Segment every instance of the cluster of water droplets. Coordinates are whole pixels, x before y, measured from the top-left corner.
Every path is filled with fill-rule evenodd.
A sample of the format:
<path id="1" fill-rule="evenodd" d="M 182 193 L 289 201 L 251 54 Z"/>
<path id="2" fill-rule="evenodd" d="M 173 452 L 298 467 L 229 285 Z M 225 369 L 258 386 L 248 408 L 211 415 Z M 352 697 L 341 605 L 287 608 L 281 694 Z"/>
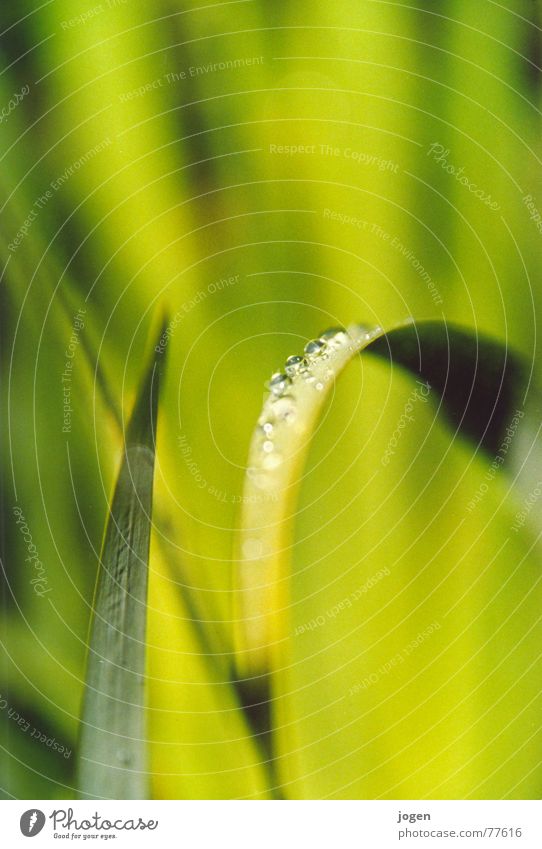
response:
<path id="1" fill-rule="evenodd" d="M 294 428 L 299 415 L 298 404 L 299 389 L 306 387 L 319 394 L 334 377 L 335 371 L 332 367 L 333 356 L 340 352 L 356 352 L 381 332 L 381 328 L 356 325 L 347 330 L 342 327 L 330 328 L 306 344 L 303 353 L 290 356 L 286 360 L 283 371 L 273 374 L 267 385 L 269 392 L 264 404 L 255 439 L 256 454 L 252 453 L 253 466 L 249 467 L 247 474 L 258 488 L 269 495 L 276 482 L 273 471 L 279 469 L 283 462 L 283 457 L 277 446 L 277 435 L 290 427 Z M 246 559 L 255 560 L 264 555 L 262 540 L 256 537 L 245 540 L 242 553 Z"/>
<path id="2" fill-rule="evenodd" d="M 278 427 L 292 425 L 295 421 L 298 414 L 294 388 L 302 384 L 311 384 L 316 392 L 322 392 L 327 382 L 333 378 L 334 373 L 331 367 L 325 368 L 325 362 L 332 356 L 333 352 L 351 343 L 351 339 L 345 328 L 335 327 L 327 330 L 319 337 L 308 342 L 302 354 L 289 356 L 285 363 L 284 370 L 273 374 L 267 385 L 270 393 L 258 422 L 260 439 L 259 448 L 262 454 L 261 465 L 263 469 L 272 470 L 281 465 L 282 458 L 275 448 L 274 438 Z"/>

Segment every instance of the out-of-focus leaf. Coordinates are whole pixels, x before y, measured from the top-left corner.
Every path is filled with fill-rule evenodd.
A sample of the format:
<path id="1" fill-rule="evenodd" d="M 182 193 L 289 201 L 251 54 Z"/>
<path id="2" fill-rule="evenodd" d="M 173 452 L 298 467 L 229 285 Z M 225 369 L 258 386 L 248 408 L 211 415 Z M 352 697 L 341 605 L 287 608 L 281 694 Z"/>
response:
<path id="1" fill-rule="evenodd" d="M 440 321 L 423 321 L 405 325 L 380 336 L 367 346 L 367 352 L 376 354 L 390 361 L 390 365 L 400 365 L 421 377 L 441 396 L 445 411 L 456 427 L 491 453 L 496 453 L 501 442 L 504 429 L 514 410 L 522 401 L 524 391 L 528 384 L 529 370 L 522 357 L 496 340 L 484 335 L 478 335 L 470 330 Z"/>
<path id="2" fill-rule="evenodd" d="M 202 638 L 202 630 L 209 630 L 207 623 L 198 623 L 198 614 L 187 602 L 187 594 L 171 566 L 178 556 L 172 545 L 163 550 L 158 540 L 153 546 L 149 592 L 148 653 L 149 719 L 149 741 L 152 772 L 152 797 L 160 799 L 208 799 L 271 798 L 273 782 L 267 757 L 245 717 L 230 678 L 230 657 Z"/>
<path id="3" fill-rule="evenodd" d="M 1 703 L 3 707 L 0 713 L 0 798 L 73 798 L 75 748 L 72 740 L 68 740 L 60 728 L 51 726 L 47 715 L 36 711 L 32 703 L 18 703 L 9 687 L 0 681 Z"/>
<path id="4" fill-rule="evenodd" d="M 471 441 L 450 438 L 450 428 L 438 412 L 438 397 L 423 402 L 419 387 L 409 374 L 367 357 L 362 373 L 352 366 L 338 383 L 336 398 L 311 447 L 301 489 L 291 554 L 290 599 L 271 690 L 275 748 L 284 792 L 291 798 L 538 798 L 540 785 L 541 627 L 542 590 L 540 549 L 527 534 L 513 530 L 520 504 L 507 475 L 499 472 L 485 452 L 474 452 Z"/>

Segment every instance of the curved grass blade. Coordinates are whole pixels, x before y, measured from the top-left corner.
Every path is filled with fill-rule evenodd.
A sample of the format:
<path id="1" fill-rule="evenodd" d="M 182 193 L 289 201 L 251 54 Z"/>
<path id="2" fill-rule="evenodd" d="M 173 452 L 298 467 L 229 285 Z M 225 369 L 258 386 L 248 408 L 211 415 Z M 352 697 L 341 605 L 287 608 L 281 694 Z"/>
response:
<path id="1" fill-rule="evenodd" d="M 152 510 L 152 498 L 161 355 L 153 348 L 153 356 L 146 370 L 125 438 L 124 454 L 106 526 L 96 590 L 90 639 L 79 751 L 78 785 L 81 798 L 148 798 L 144 680 L 147 606 L 148 564 Z"/>
<path id="2" fill-rule="evenodd" d="M 379 332 L 353 326 L 346 332 L 340 331 L 324 341 L 315 340 L 307 345 L 303 355 L 289 358 L 285 372 L 274 375 L 269 384 L 269 391 L 250 447 L 247 474 L 245 479 L 239 548 L 236 559 L 236 583 L 235 604 L 237 665 L 241 677 L 264 675 L 272 666 L 273 640 L 280 631 L 281 612 L 287 604 L 287 576 L 289 572 L 285 562 L 292 537 L 294 513 L 300 475 L 314 428 L 335 379 L 356 354 Z"/>
<path id="3" fill-rule="evenodd" d="M 301 475 L 312 434 L 334 382 L 344 368 L 358 353 L 367 350 L 421 376 L 442 398 L 443 408 L 455 425 L 487 451 L 495 451 L 511 410 L 526 379 L 526 371 L 518 358 L 496 342 L 442 322 L 429 321 L 417 324 L 409 323 L 386 333 L 381 329 L 354 325 L 346 330 L 332 329 L 308 344 L 303 355 L 289 358 L 285 372 L 272 377 L 261 415 L 250 446 L 236 564 L 236 650 L 238 670 L 241 677 L 261 677 L 262 685 L 273 664 L 274 649 L 284 634 L 283 621 L 288 602 L 289 552 L 293 538 L 293 520 Z"/>

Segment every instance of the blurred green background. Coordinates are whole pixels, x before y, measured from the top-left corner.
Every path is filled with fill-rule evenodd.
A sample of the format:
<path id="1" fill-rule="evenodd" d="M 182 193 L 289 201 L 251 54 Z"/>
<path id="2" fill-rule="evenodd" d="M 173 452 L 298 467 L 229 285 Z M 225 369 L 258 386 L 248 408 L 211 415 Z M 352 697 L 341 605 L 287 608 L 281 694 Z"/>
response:
<path id="1" fill-rule="evenodd" d="M 540 562 L 536 528 L 527 521 L 519 534 L 509 531 L 522 502 L 503 473 L 496 474 L 475 509 L 468 509 L 491 463 L 438 415 L 438 398 L 419 405 L 388 466 L 380 462 L 415 385 L 414 378 L 369 357 L 352 365 L 340 382 L 311 448 L 297 516 L 285 661 L 273 674 L 273 765 L 253 733 L 229 682 L 232 662 L 232 564 L 249 440 L 260 410 L 264 381 L 325 326 L 360 321 L 389 328 L 410 317 L 455 321 L 519 350 L 540 371 L 536 345 L 541 299 L 540 238 L 533 210 L 542 207 L 539 4 L 524 0 L 278 2 L 247 0 L 220 3 L 57 0 L 36 4 L 26 1 L 0 10 L 2 72 L 0 76 L 1 228 L 3 594 L 0 681 L 0 790 L 5 798 L 72 798 L 87 635 L 101 538 L 122 449 L 122 428 L 133 402 L 150 327 L 159 308 L 173 319 L 159 426 L 148 635 L 149 742 L 154 798 L 529 798 L 540 798 Z M 26 541 L 13 514 L 17 505 L 23 513 L 51 592 L 37 594 Z M 337 615 L 329 612 L 384 568 L 388 573 Z"/>

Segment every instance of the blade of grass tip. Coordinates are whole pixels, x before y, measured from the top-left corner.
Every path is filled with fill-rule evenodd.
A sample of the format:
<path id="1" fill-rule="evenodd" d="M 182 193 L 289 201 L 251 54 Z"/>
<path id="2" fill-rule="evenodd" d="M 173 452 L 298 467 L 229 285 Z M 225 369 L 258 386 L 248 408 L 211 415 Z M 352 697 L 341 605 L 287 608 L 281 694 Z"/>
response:
<path id="1" fill-rule="evenodd" d="M 124 454 L 107 521 L 95 596 L 89 644 L 85 692 L 80 734 L 78 769 L 78 787 L 80 798 L 138 799 L 148 797 L 144 679 L 148 573 L 159 384 L 163 355 L 158 344 L 144 375 L 125 438 Z"/>
<path id="2" fill-rule="evenodd" d="M 312 434 L 335 379 L 355 356 L 366 349 L 424 378 L 442 397 L 443 409 L 465 435 L 476 440 L 484 450 L 495 452 L 525 375 L 519 359 L 497 342 L 442 322 L 427 321 L 416 324 L 409 322 L 386 333 L 379 327 L 371 328 L 359 325 L 326 331 L 320 339 L 309 342 L 303 355 L 288 358 L 284 372 L 272 377 L 259 421 L 250 446 L 235 564 L 235 645 L 238 675 L 252 681 L 251 690 L 264 692 L 266 676 L 272 668 L 275 648 L 286 633 L 284 619 L 288 604 L 289 553 L 293 539 L 293 519 L 300 479 Z"/>

